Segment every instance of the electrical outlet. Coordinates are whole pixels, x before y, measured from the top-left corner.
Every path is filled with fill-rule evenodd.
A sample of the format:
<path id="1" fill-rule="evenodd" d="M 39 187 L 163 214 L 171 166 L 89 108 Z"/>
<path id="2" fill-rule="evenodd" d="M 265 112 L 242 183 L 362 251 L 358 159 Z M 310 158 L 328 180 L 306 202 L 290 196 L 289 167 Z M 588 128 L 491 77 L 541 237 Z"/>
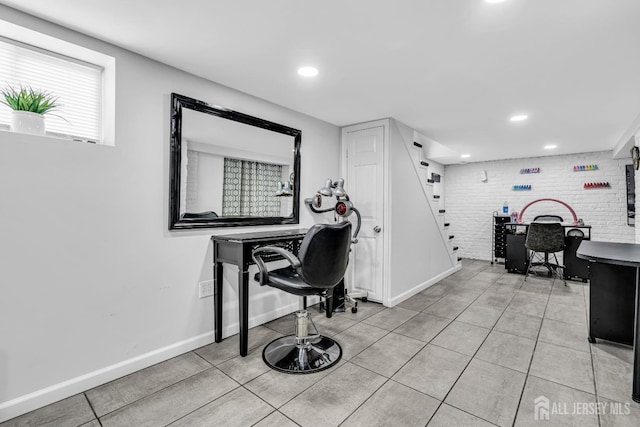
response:
<path id="1" fill-rule="evenodd" d="M 206 280 L 208 281 L 203 281 L 199 283 L 199 298 L 203 298 L 208 297 L 213 295 L 213 280 Z"/>

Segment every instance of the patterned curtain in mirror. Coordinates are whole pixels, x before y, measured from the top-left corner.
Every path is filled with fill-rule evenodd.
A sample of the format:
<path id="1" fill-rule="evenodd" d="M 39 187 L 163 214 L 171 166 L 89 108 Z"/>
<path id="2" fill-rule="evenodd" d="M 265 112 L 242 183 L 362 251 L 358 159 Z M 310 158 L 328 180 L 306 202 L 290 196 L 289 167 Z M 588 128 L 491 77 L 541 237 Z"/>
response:
<path id="1" fill-rule="evenodd" d="M 277 183 L 282 180 L 282 165 L 263 163 L 259 162 L 225 158 L 224 165 L 223 208 L 223 216 L 281 216 L 281 205 L 280 198 L 275 197 Z"/>

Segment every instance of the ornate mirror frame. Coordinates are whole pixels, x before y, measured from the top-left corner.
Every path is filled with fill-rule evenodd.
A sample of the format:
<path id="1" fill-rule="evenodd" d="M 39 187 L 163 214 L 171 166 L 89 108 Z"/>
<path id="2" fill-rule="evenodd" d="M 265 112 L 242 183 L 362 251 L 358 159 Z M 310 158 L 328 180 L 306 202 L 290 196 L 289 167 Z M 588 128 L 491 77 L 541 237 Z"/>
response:
<path id="1" fill-rule="evenodd" d="M 292 224 L 298 224 L 300 211 L 299 195 L 300 177 L 300 157 L 301 131 L 289 127 L 201 101 L 178 94 L 172 92 L 171 96 L 170 139 L 170 175 L 169 198 L 169 230 L 176 230 L 204 228 Z M 293 211 L 291 216 L 266 217 L 252 216 L 248 217 L 236 216 L 209 218 L 185 218 L 180 216 L 180 202 L 183 110 L 184 108 L 238 122 L 248 126 L 252 126 L 287 135 L 292 136 L 293 168 Z"/>

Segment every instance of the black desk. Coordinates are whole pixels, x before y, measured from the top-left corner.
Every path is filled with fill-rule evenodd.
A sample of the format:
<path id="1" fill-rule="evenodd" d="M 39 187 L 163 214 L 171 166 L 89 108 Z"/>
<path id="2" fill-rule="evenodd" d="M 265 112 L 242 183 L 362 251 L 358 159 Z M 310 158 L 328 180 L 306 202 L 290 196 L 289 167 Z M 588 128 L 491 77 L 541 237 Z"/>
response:
<path id="1" fill-rule="evenodd" d="M 254 249 L 260 246 L 270 245 L 283 247 L 296 254 L 307 231 L 305 228 L 295 230 L 278 230 L 250 233 L 235 234 L 220 236 L 212 236 L 213 248 L 214 310 L 214 336 L 215 342 L 222 342 L 223 267 L 222 263 L 238 265 L 239 329 L 239 344 L 241 356 L 246 356 L 248 351 L 248 333 L 249 277 L 248 268 L 253 262 L 251 254 Z M 281 256 L 263 256 L 264 261 L 273 261 L 282 259 Z"/>
<path id="2" fill-rule="evenodd" d="M 575 225 L 562 223 L 565 233 L 565 248 L 563 252 L 563 263 L 565 267 L 563 274 L 565 279 L 571 279 L 576 278 L 580 279 L 585 283 L 588 278 L 588 262 L 576 257 L 576 251 L 582 240 L 590 240 L 591 236 L 591 226 L 585 225 Z M 525 246 L 526 236 L 528 229 L 528 223 L 519 224 L 513 223 L 504 223 L 506 236 L 505 267 L 509 272 L 515 272 L 524 274 L 527 270 L 529 259 L 529 252 Z M 570 232 L 575 229 L 580 230 L 585 236 L 573 236 Z"/>
<path id="3" fill-rule="evenodd" d="M 626 284 L 618 284 L 618 286 L 626 286 L 632 290 L 635 286 L 635 293 L 633 300 L 635 314 L 633 319 L 634 331 L 633 341 L 634 349 L 632 399 L 637 402 L 640 402 L 640 303 L 640 244 L 604 242 L 583 241 L 580 245 L 577 251 L 577 256 L 590 262 L 590 266 L 596 266 L 600 264 L 604 264 L 621 267 L 622 269 L 632 267 L 635 271 L 634 282 Z M 590 289 L 597 288 L 599 284 L 592 281 L 590 285 Z M 599 303 L 591 298 L 591 305 Z M 608 298 L 615 298 L 617 295 L 611 294 Z M 617 280 L 611 280 L 612 284 Z M 624 290 L 618 287 L 617 290 Z"/>

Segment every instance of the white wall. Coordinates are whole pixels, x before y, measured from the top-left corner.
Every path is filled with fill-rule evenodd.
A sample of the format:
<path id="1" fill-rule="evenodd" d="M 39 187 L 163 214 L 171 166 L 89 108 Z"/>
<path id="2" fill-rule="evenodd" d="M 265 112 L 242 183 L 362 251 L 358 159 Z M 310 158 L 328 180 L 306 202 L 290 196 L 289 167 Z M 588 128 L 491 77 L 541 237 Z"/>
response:
<path id="1" fill-rule="evenodd" d="M 92 145 L 40 137 L 0 132 L 0 325 L 0 421 L 212 341 L 212 298 L 198 299 L 197 283 L 212 277 L 210 234 L 248 231 L 244 229 L 207 230 L 168 232 L 169 99 L 172 91 L 302 130 L 301 198 L 314 194 L 326 177 L 339 175 L 339 128 L 326 123 L 199 78 L 107 44 L 0 6 L 0 15 L 7 20 L 116 57 L 116 146 Z M 250 318 L 253 324 L 266 321 L 296 307 L 296 298 L 279 291 L 251 286 Z M 224 336 L 237 332 L 236 269 L 228 267 L 225 274 Z M 310 226 L 316 219 L 302 206 L 301 226 Z"/>
<path id="2" fill-rule="evenodd" d="M 508 201 L 509 211 L 520 211 L 527 203 L 540 198 L 552 198 L 561 200 L 569 204 L 587 225 L 592 225 L 592 239 L 602 241 L 635 242 L 635 228 L 627 226 L 625 165 L 631 163 L 631 159 L 613 159 L 611 151 L 473 163 L 446 166 L 444 179 L 446 196 L 446 216 L 458 244 L 460 256 L 477 259 L 491 260 L 492 211 L 502 212 L 503 202 Z M 572 218 L 568 209 L 556 202 L 538 202 L 525 211 L 524 221 L 531 220 L 539 213 L 556 213 L 569 222 Z M 583 189 L 584 182 L 609 182 L 612 188 L 600 189 Z M 573 165 L 598 165 L 598 171 L 573 172 Z M 512 185 L 531 184 L 532 191 L 512 191 Z M 526 168 L 540 168 L 540 174 L 520 174 L 520 170 Z M 488 182 L 481 182 L 481 173 L 487 171 Z"/>

